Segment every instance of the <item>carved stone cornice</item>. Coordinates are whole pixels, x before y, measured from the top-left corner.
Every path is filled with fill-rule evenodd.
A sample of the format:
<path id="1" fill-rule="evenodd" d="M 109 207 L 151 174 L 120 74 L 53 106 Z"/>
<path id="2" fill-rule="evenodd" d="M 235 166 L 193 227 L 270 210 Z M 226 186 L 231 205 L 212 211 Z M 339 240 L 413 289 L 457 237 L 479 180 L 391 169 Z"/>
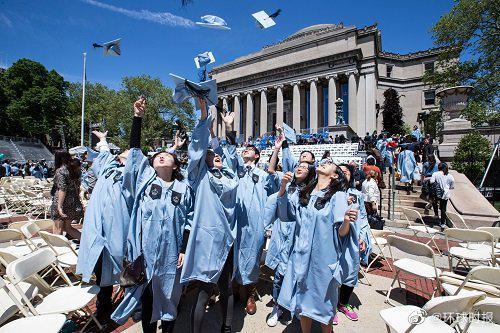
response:
<path id="1" fill-rule="evenodd" d="M 320 36 L 331 32 L 340 30 L 344 28 L 344 24 L 341 22 L 338 24 L 328 24 L 309 27 L 301 30 L 294 34 L 275 44 L 268 45 L 263 48 L 267 48 L 287 43 L 298 39 L 302 39 L 311 36 Z"/>
<path id="2" fill-rule="evenodd" d="M 406 54 L 401 54 L 384 51 L 379 52 L 378 55 L 380 57 L 403 61 L 404 60 L 408 60 L 429 56 L 438 55 L 450 49 L 449 47 L 436 47 L 438 48 L 433 48 L 425 50 L 418 51 Z"/>

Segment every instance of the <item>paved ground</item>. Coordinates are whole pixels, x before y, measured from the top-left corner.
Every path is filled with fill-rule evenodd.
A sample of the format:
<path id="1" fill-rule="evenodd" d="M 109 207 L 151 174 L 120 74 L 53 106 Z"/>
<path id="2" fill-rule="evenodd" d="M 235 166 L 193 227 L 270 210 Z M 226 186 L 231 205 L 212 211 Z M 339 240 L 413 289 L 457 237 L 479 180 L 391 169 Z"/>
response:
<path id="1" fill-rule="evenodd" d="M 384 277 L 372 274 L 368 274 L 372 286 L 370 286 L 360 283 L 351 298 L 351 303 L 359 308 L 360 321 L 356 322 L 349 321 L 346 317 L 341 314 L 339 318 L 339 325 L 334 327 L 334 332 L 357 333 L 365 331 L 370 332 L 386 332 L 385 326 L 378 314 L 380 310 L 389 307 L 384 302 L 384 295 L 391 281 L 389 278 Z M 262 296 L 263 302 L 257 302 L 258 310 L 254 316 L 249 316 L 245 314 L 243 304 L 239 302 L 235 305 L 235 316 L 233 328 L 233 332 L 245 332 L 249 333 L 262 332 L 300 332 L 300 326 L 298 321 L 293 321 L 290 325 L 286 326 L 280 323 L 276 327 L 272 328 L 268 327 L 266 323 L 266 317 L 271 310 L 270 303 L 271 299 L 270 292 L 270 284 L 266 283 L 258 289 L 267 292 Z M 221 319 L 219 313 L 218 302 L 208 309 L 204 322 L 205 328 L 204 332 L 209 333 L 216 333 L 220 332 L 220 325 Z M 188 297 L 184 302 L 178 320 L 176 324 L 175 333 L 188 332 L 188 322 L 189 308 L 193 301 Z M 123 332 L 130 333 L 138 333 L 143 331 L 139 322 Z M 399 291 L 395 291 L 392 298 L 400 303 L 404 296 L 404 292 Z M 320 326 L 315 324 L 313 332 L 320 332 Z"/>

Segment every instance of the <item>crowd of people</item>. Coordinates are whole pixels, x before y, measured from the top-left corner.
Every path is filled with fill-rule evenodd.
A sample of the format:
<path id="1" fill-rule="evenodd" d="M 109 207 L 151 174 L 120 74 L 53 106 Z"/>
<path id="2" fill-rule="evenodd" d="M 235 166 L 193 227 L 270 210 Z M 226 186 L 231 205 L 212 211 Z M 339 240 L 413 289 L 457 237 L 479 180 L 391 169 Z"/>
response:
<path id="1" fill-rule="evenodd" d="M 205 309 L 211 297 L 218 292 L 222 315 L 221 332 L 231 332 L 234 307 L 233 283 L 246 288 L 245 309 L 250 316 L 258 311 L 255 300 L 266 234 L 271 237 L 265 264 L 275 271 L 273 286 L 274 307 L 267 318 L 267 325 L 274 327 L 283 314 L 299 317 L 303 332 L 310 332 L 312 321 L 320 322 L 324 332 L 331 332 L 331 325 L 339 322 L 339 312 L 352 321 L 359 317 L 348 300 L 356 284 L 360 264 L 367 261 L 371 248 L 364 196 L 359 189 L 364 173 L 351 164 L 336 165 L 330 156 L 317 160 L 311 151 L 303 151 L 297 161 L 291 154 L 284 133 L 278 132 L 267 170 L 256 167 L 260 157 L 258 148 L 248 144 L 240 156 L 236 152 L 236 132 L 227 130 L 226 145 L 222 146 L 212 131 L 212 117 L 208 115 L 204 101 L 200 99 L 201 115 L 189 141 L 187 166 L 180 162 L 176 152 L 187 142 L 181 136 L 176 138 L 173 146 L 148 157 L 141 151 L 141 126 L 146 107 L 146 100 L 142 98 L 135 102 L 129 149 L 118 156 L 110 153 L 105 133 L 93 132 L 100 140 L 96 148 L 98 155 L 89 161 L 82 177 L 82 162 L 65 152 L 56 152 L 53 194 L 52 216 L 56 223 L 56 233 L 65 232 L 80 243 L 76 272 L 86 284 L 94 280 L 101 287 L 97 299 L 97 319 L 103 323 L 114 321 L 121 324 L 140 310 L 143 332 L 155 332 L 159 320 L 164 332 L 172 332 L 185 284 L 190 284 L 196 291 L 196 298 L 190 313 L 190 332 L 202 332 Z M 116 308 L 112 308 L 113 285 L 125 286 L 125 295 Z M 88 202 L 84 209 L 79 193 L 82 183 L 86 183 Z M 227 114 L 222 117 L 227 129 L 232 129 L 234 114 Z M 83 219 L 82 233 L 71 227 L 71 221 Z M 278 167 L 278 154 L 281 149 L 283 156 Z"/>
<path id="2" fill-rule="evenodd" d="M 26 163 L 22 163 L 15 161 L 11 161 L 8 159 L 4 159 L 6 160 L 0 161 L 0 177 L 19 176 L 24 177 L 28 176 L 32 176 L 36 178 L 41 180 L 46 179 L 51 176 L 51 172 L 53 171 L 45 160 L 35 161 L 28 160 Z"/>

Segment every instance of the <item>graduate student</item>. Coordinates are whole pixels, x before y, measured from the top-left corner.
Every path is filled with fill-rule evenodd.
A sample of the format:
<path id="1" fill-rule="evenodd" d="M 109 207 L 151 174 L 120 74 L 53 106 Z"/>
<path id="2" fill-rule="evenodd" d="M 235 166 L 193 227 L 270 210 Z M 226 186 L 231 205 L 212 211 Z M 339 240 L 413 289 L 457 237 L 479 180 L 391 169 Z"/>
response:
<path id="1" fill-rule="evenodd" d="M 113 285 L 118 284 L 118 280 L 126 250 L 126 243 L 130 218 L 130 212 L 132 208 L 127 206 L 128 192 L 122 190 L 123 183 L 124 165 L 128 151 L 118 156 L 112 155 L 106 140 L 107 132 L 94 131 L 93 134 L 97 136 L 100 140 L 97 146 L 99 154 L 93 161 L 91 169 L 94 176 L 97 180 L 93 188 L 92 194 L 88 203 L 85 214 L 76 270 L 76 274 L 81 274 L 84 282 L 88 283 L 93 273 L 96 277 L 96 284 L 100 286 L 96 304 L 97 310 L 97 319 L 104 324 L 108 321 L 111 314 Z"/>
<path id="2" fill-rule="evenodd" d="M 197 291 L 196 300 L 190 313 L 190 332 L 198 333 L 204 331 L 202 323 L 206 305 L 216 285 L 219 287 L 223 322 L 221 332 L 231 332 L 234 303 L 232 289 L 234 254 L 233 246 L 236 236 L 236 229 L 234 213 L 236 204 L 236 196 L 238 184 L 237 177 L 227 163 L 229 158 L 235 158 L 236 151 L 235 144 L 235 133 L 231 131 L 234 114 L 229 114 L 223 117 L 228 134 L 229 148 L 224 151 L 215 143 L 216 150 L 209 149 L 210 139 L 211 116 L 209 117 L 204 100 L 200 99 L 201 113 L 200 120 L 193 131 L 188 150 L 189 159 L 188 168 L 188 180 L 196 195 L 193 220 L 185 257 L 185 261 L 181 275 L 181 282 L 197 281 Z"/>
<path id="3" fill-rule="evenodd" d="M 413 181 L 415 177 L 415 171 L 417 167 L 417 163 L 415 159 L 414 154 L 412 150 L 408 149 L 408 145 L 401 145 L 401 151 L 398 156 L 397 163 L 397 168 L 401 175 L 400 182 L 404 183 L 407 191 L 409 193 L 411 189 Z"/>
<path id="4" fill-rule="evenodd" d="M 149 159 L 140 150 L 141 127 L 146 101 L 142 98 L 134 103 L 134 113 L 130 141 L 130 151 L 124 170 L 123 187 L 133 201 L 127 244 L 127 257 L 129 261 L 143 260 L 145 275 L 144 282 L 126 289 L 124 298 L 111 317 L 120 324 L 124 323 L 128 317 L 138 306 L 142 306 L 142 324 L 143 332 L 156 332 L 157 321 L 161 320 L 162 332 L 172 332 L 177 314 L 177 308 L 181 293 L 180 274 L 193 213 L 194 199 L 191 189 L 183 180 L 180 170 L 180 164 L 175 154 L 164 152 L 158 152 Z"/>
<path id="5" fill-rule="evenodd" d="M 257 310 L 255 300 L 256 293 L 255 284 L 258 282 L 260 270 L 260 260 L 265 242 L 265 223 L 264 214 L 266 202 L 269 196 L 278 191 L 278 179 L 275 174 L 269 173 L 257 167 L 260 156 L 259 150 L 254 145 L 248 145 L 236 159 L 230 159 L 232 169 L 236 172 L 239 184 L 237 192 L 236 208 L 235 212 L 237 229 L 236 238 L 234 245 L 235 257 L 235 274 L 234 279 L 237 283 L 246 287 L 247 291 L 246 310 L 247 314 L 251 315 L 255 314 Z"/>
<path id="6" fill-rule="evenodd" d="M 351 222 L 349 234 L 345 237 L 346 247 L 340 258 L 340 262 L 342 269 L 342 284 L 339 290 L 339 298 L 337 306 L 337 311 L 332 322 L 334 325 L 338 325 L 338 312 L 342 313 L 349 319 L 353 321 L 358 321 L 358 315 L 349 303 L 349 299 L 354 289 L 358 282 L 358 274 L 361 261 L 368 263 L 368 257 L 371 252 L 370 229 L 362 193 L 354 187 L 354 168 L 350 165 L 341 163 L 340 167 L 346 179 L 346 186 L 345 190 L 348 196 L 348 202 L 350 205 L 350 209 L 358 211 L 356 222 Z"/>
<path id="7" fill-rule="evenodd" d="M 278 219 L 276 214 L 278 193 L 274 193 L 268 198 L 265 211 L 266 224 L 273 224 L 271 237 L 265 263 L 267 266 L 275 271 L 273 283 L 273 289 L 272 294 L 274 303 L 273 308 L 266 321 L 267 325 L 271 327 L 276 326 L 279 319 L 283 315 L 283 310 L 278 304 L 278 298 L 288 262 L 290 256 L 293 248 L 296 231 L 295 222 L 283 222 Z M 293 180 L 288 185 L 287 192 L 294 203 L 298 201 L 300 191 L 308 184 L 314 180 L 316 175 L 314 166 L 306 162 L 300 162 L 295 170 Z M 284 138 L 276 141 L 270 164 L 268 171 L 271 173 L 275 172 L 277 156 Z"/>
<path id="8" fill-rule="evenodd" d="M 299 160 L 296 160 L 291 153 L 289 147 L 289 143 L 287 139 L 281 143 L 282 153 L 282 160 L 283 172 L 294 172 L 299 163 L 305 162 L 314 166 L 315 162 L 315 155 L 311 151 L 307 150 L 303 150 L 300 154 Z M 277 132 L 282 132 L 285 137 L 287 137 L 288 132 L 280 126 L 276 125 Z"/>
<path id="9" fill-rule="evenodd" d="M 278 300 L 279 304 L 300 317 L 302 332 L 307 333 L 311 331 L 312 320 L 319 321 L 324 333 L 331 332 L 331 321 L 335 313 L 334 309 L 338 302 L 338 288 L 341 283 L 341 268 L 339 260 L 341 255 L 345 249 L 342 243 L 350 230 L 350 222 L 357 220 L 357 211 L 348 209 L 347 195 L 343 190 L 345 178 L 340 168 L 330 158 L 320 161 L 316 171 L 318 177 L 299 192 L 299 201 L 294 201 L 287 191 L 287 184 L 293 180 L 293 173 L 286 173 L 283 177 L 278 195 L 277 216 L 283 222 L 296 222 L 299 231 L 294 245 L 293 252 L 289 259 Z"/>

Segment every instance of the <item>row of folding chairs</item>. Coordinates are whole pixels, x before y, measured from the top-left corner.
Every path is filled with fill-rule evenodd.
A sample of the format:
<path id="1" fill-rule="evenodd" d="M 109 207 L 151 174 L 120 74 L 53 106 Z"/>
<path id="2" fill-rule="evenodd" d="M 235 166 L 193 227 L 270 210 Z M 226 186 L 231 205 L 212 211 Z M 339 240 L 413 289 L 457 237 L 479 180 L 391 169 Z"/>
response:
<path id="1" fill-rule="evenodd" d="M 7 185 L 2 185 L 0 188 L 0 199 L 2 199 L 0 205 L 6 214 L 29 214 L 34 217 L 41 217 L 46 218 L 50 209 L 51 203 L 50 188 L 42 189 L 44 188 L 35 188 L 23 186 Z"/>

